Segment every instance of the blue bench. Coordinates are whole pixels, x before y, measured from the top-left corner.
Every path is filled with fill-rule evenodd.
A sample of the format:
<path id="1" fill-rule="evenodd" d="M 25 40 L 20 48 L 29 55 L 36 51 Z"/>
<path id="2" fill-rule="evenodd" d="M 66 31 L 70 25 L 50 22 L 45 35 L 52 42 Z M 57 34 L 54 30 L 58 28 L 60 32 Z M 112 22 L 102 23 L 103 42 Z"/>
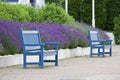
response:
<path id="1" fill-rule="evenodd" d="M 94 55 L 98 55 L 98 56 L 102 55 L 104 57 L 105 54 L 110 54 L 108 55 L 112 56 L 112 40 L 101 40 L 99 37 L 98 30 L 89 30 L 88 32 L 89 36 L 90 46 L 90 57 L 92 57 Z M 93 51 L 93 49 L 97 49 L 99 51 L 97 53 Z M 107 50 L 107 51 L 106 52 L 106 50 Z"/>
<path id="2" fill-rule="evenodd" d="M 41 42 L 40 37 L 40 35 L 39 30 L 26 30 L 20 29 L 20 33 L 22 45 L 23 53 L 23 66 L 25 69 L 27 65 L 30 65 L 37 64 L 42 68 L 44 68 L 44 62 L 55 62 L 55 66 L 58 66 L 58 52 L 59 42 Z M 39 56 L 39 61 L 37 62 L 27 62 L 27 56 Z M 45 50 L 44 47 L 46 45 L 53 45 L 54 47 L 54 49 L 52 50 Z M 54 56 L 54 59 L 50 60 L 44 60 L 45 55 L 46 56 Z"/>

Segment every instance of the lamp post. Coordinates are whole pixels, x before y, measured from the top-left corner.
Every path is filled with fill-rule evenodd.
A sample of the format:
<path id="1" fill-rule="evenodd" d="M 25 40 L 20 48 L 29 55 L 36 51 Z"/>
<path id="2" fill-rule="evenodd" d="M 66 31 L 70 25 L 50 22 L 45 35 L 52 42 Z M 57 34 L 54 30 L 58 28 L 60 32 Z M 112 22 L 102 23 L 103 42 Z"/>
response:
<path id="1" fill-rule="evenodd" d="M 92 27 L 95 28 L 95 2 L 96 1 L 92 0 Z"/>
<path id="2" fill-rule="evenodd" d="M 65 0 L 65 8 L 67 14 L 68 12 L 68 0 Z"/>

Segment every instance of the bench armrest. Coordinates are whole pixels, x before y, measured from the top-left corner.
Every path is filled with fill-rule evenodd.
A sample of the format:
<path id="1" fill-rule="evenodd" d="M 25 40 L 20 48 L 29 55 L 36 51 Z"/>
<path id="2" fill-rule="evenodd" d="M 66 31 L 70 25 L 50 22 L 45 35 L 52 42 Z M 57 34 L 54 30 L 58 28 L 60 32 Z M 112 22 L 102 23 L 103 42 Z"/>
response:
<path id="1" fill-rule="evenodd" d="M 42 43 L 38 44 L 24 44 L 24 46 L 44 46 L 45 44 L 46 43 Z"/>
<path id="2" fill-rule="evenodd" d="M 59 45 L 61 43 L 57 42 L 44 42 L 46 46 L 47 45 Z"/>

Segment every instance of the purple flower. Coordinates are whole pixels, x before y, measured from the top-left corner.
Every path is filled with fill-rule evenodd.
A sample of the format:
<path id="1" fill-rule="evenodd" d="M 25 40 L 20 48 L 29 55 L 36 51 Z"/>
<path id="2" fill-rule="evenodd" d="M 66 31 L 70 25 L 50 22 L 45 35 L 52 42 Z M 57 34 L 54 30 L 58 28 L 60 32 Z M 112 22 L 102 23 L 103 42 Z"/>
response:
<path id="1" fill-rule="evenodd" d="M 42 43 L 43 42 L 60 42 L 60 48 L 73 48 L 79 46 L 81 46 L 81 42 L 82 43 L 84 42 L 86 45 L 89 44 L 89 40 L 86 34 L 81 30 L 77 28 L 70 26 L 63 26 L 59 24 L 51 23 L 38 23 L 24 22 L 20 22 L 10 21 L 0 20 L 0 41 L 5 41 L 8 45 L 12 47 L 16 47 L 17 51 L 20 51 L 21 49 L 21 44 L 20 35 L 20 31 L 19 33 L 20 28 L 27 28 L 34 29 L 38 28 L 40 31 L 40 35 Z M 100 32 L 102 32 L 101 34 L 105 35 L 101 30 Z"/>

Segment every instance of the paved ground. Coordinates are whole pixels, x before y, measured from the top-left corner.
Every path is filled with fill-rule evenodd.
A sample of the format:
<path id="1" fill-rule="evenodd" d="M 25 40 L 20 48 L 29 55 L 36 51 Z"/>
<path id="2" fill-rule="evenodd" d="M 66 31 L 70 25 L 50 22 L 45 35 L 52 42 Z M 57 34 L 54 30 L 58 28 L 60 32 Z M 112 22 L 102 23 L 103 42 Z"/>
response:
<path id="1" fill-rule="evenodd" d="M 99 57 L 90 58 L 89 56 L 79 57 L 72 58 L 61 60 L 59 62 L 59 66 L 57 67 L 53 66 L 53 64 L 45 64 L 45 69 L 41 69 L 37 66 L 30 66 L 26 69 L 23 69 L 21 65 L 14 66 L 3 68 L 0 69 L 0 80 L 120 80 L 120 50 L 120 46 L 113 46 L 113 55 L 114 56 L 110 57 L 107 55 L 106 54 L 105 58 Z"/>

